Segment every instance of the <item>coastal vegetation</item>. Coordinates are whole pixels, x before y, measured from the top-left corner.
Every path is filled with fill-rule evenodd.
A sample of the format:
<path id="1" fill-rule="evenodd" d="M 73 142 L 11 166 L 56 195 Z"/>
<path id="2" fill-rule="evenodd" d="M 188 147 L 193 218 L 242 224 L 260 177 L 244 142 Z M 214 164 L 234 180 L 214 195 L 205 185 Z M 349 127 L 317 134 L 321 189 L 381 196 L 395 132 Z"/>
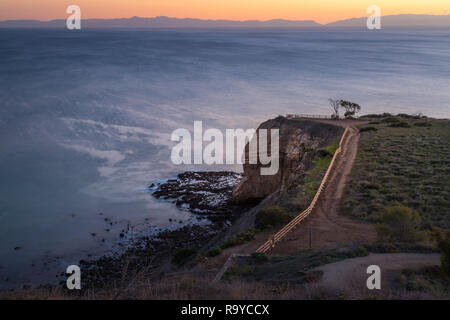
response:
<path id="1" fill-rule="evenodd" d="M 220 255 L 222 251 L 222 248 L 218 246 L 215 246 L 208 250 L 205 254 L 206 257 L 214 257 Z"/>
<path id="2" fill-rule="evenodd" d="M 379 241 L 400 242 L 416 242 L 424 239 L 424 233 L 420 231 L 421 225 L 421 219 L 418 213 L 413 211 L 407 207 L 398 205 L 398 206 L 387 207 L 381 212 L 379 220 L 381 221 L 377 223 L 377 230 Z"/>
<path id="3" fill-rule="evenodd" d="M 380 222 L 380 213 L 387 207 L 403 205 L 418 213 L 421 219 L 421 229 L 430 229 L 434 226 L 446 229 L 450 228 L 450 124 L 448 120 L 438 120 L 425 118 L 421 115 L 412 116 L 383 114 L 384 115 L 367 115 L 368 119 L 376 118 L 378 124 L 374 123 L 360 126 L 361 135 L 359 145 L 358 153 L 344 197 L 343 203 L 345 211 L 354 217 L 371 222 Z M 391 125 L 405 122 L 406 125 Z"/>
<path id="4" fill-rule="evenodd" d="M 183 264 L 191 258 L 195 256 L 197 253 L 197 251 L 193 248 L 180 248 L 174 255 L 171 262 L 177 265 L 181 265 Z"/>
<path id="5" fill-rule="evenodd" d="M 238 234 L 235 236 L 227 239 L 220 247 L 222 250 L 225 249 L 235 246 L 243 244 L 250 241 L 254 240 L 257 232 L 257 230 L 253 229 L 248 229 L 250 230 L 243 231 Z"/>
<path id="6" fill-rule="evenodd" d="M 331 144 L 324 148 L 318 150 L 318 157 L 313 160 L 313 167 L 305 177 L 301 183 L 302 187 L 300 194 L 301 197 L 305 199 L 309 203 L 313 198 L 321 182 L 336 151 L 339 146 L 339 144 L 341 137 L 337 137 Z"/>
<path id="7" fill-rule="evenodd" d="M 359 129 L 360 132 L 374 131 L 378 131 L 378 129 L 377 128 L 372 126 L 367 126 L 369 127 L 364 127 Z M 374 123 L 377 124 L 379 124 L 379 122 Z M 372 124 L 374 124 L 373 122 Z"/>
<path id="8" fill-rule="evenodd" d="M 445 230 L 438 227 L 433 227 L 433 229 L 428 232 L 429 239 L 434 245 L 436 250 L 441 253 L 440 262 L 440 266 L 430 266 L 418 269 L 404 269 L 398 277 L 397 279 L 398 283 L 409 291 L 423 292 L 437 298 L 444 299 L 448 299 L 450 292 L 450 230 Z"/>
<path id="9" fill-rule="evenodd" d="M 432 296 L 439 299 L 448 299 L 450 292 L 450 278 L 448 277 L 442 276 L 442 272 L 438 266 L 430 266 L 432 267 L 427 267 L 416 270 L 414 269 L 406 269 L 402 270 L 401 274 L 397 277 L 396 281 L 408 291 L 423 292 Z"/>
<path id="10" fill-rule="evenodd" d="M 432 241 L 434 241 L 437 248 L 441 253 L 441 269 L 442 273 L 449 277 L 450 277 L 450 230 L 444 230 L 440 228 L 433 228 L 430 234 Z"/>
<path id="11" fill-rule="evenodd" d="M 281 226 L 287 223 L 296 216 L 292 213 L 288 212 L 281 206 L 276 205 L 270 207 L 266 209 L 262 209 L 256 214 L 255 221 L 255 228 L 261 230 L 270 229 L 276 227 Z"/>

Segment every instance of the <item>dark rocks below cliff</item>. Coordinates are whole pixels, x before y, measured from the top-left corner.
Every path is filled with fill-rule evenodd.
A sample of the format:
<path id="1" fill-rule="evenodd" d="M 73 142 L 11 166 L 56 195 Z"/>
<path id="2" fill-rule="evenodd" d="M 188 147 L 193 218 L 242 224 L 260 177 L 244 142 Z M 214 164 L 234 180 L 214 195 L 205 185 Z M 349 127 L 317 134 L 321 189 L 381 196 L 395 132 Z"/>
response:
<path id="1" fill-rule="evenodd" d="M 234 172 L 225 171 L 219 172 L 208 171 L 204 172 L 196 172 L 188 171 L 178 175 L 176 179 L 171 179 L 164 183 L 153 184 L 149 187 L 154 197 L 174 203 L 179 209 L 189 211 L 194 214 L 205 217 L 216 223 L 223 223 L 227 221 L 232 221 L 240 214 L 255 205 L 257 201 L 250 201 L 237 204 L 232 201 L 233 190 L 238 184 L 242 178 L 242 174 Z"/>
<path id="2" fill-rule="evenodd" d="M 166 183 L 153 184 L 149 187 L 155 197 L 159 199 L 172 202 L 182 210 L 187 210 L 201 218 L 205 218 L 214 223 L 207 224 L 195 224 L 186 225 L 174 230 L 166 230 L 159 233 L 155 236 L 149 236 L 139 237 L 130 243 L 125 251 L 118 255 L 106 256 L 89 261 L 81 260 L 80 264 L 84 271 L 83 288 L 108 288 L 111 283 L 123 280 L 125 265 L 127 269 L 128 276 L 145 271 L 150 276 L 164 265 L 164 269 L 171 268 L 167 266 L 168 259 L 181 248 L 188 248 L 199 249 L 219 233 L 228 228 L 235 219 L 245 211 L 254 206 L 255 202 L 247 202 L 239 205 L 232 203 L 232 191 L 242 178 L 242 173 L 225 172 L 185 172 L 178 175 L 176 179 L 169 179 Z"/>

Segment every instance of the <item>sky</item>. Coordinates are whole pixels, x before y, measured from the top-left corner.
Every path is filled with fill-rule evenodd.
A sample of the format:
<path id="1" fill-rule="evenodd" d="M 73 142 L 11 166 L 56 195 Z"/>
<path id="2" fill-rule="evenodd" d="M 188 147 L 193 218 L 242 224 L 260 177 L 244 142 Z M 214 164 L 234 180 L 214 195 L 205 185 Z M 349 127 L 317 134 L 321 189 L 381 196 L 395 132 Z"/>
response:
<path id="1" fill-rule="evenodd" d="M 75 4 L 81 8 L 82 19 L 95 18 L 126 18 L 134 16 L 145 17 L 165 16 L 181 18 L 219 19 L 240 20 L 266 20 L 280 18 L 294 20 L 314 20 L 320 23 L 326 23 L 344 19 L 367 16 L 365 9 L 371 5 L 380 6 L 382 15 L 401 14 L 433 14 L 437 15 L 450 14 L 450 0 L 0 0 L 0 20 L 36 19 L 41 20 L 63 19 L 67 18 L 66 9 L 69 5 Z"/>

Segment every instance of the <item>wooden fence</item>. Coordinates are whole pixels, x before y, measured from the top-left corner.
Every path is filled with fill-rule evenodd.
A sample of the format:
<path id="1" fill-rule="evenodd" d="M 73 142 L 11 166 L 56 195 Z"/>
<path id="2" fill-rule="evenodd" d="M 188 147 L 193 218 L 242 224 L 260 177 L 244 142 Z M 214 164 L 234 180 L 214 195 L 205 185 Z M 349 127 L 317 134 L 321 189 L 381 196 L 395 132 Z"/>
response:
<path id="1" fill-rule="evenodd" d="M 302 212 L 292 220 L 278 232 L 260 247 L 255 252 L 261 253 L 265 253 L 275 246 L 275 244 L 281 240 L 295 227 L 312 212 L 321 194 L 324 189 L 334 165 L 336 160 L 338 156 L 341 152 L 344 139 L 348 134 L 348 128 L 346 128 L 341 138 L 338 149 L 336 150 L 331 162 L 313 199 L 307 209 Z"/>
<path id="2" fill-rule="evenodd" d="M 291 119 L 300 118 L 304 118 L 321 119 L 336 119 L 331 116 L 325 115 L 320 115 L 302 114 L 288 114 L 287 113 L 286 118 Z"/>

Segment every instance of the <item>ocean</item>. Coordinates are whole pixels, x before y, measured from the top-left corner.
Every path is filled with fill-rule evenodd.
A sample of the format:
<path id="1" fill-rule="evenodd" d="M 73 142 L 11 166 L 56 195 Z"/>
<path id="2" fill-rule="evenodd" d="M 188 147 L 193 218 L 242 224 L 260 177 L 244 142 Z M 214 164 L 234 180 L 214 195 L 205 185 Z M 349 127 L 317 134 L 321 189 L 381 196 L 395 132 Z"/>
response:
<path id="1" fill-rule="evenodd" d="M 194 120 L 202 120 L 204 128 L 255 128 L 264 120 L 286 113 L 331 114 L 328 98 L 352 100 L 362 106 L 362 113 L 421 113 L 434 117 L 450 117 L 450 30 L 427 29 L 419 30 L 357 30 L 353 29 L 249 30 L 91 30 L 72 31 L 51 29 L 0 29 L 0 288 L 55 279 L 55 271 L 64 272 L 67 265 L 91 254 L 99 255 L 120 249 L 119 233 L 131 226 L 146 225 L 138 232 L 148 232 L 196 222 L 195 217 L 171 204 L 153 199 L 147 187 L 152 183 L 164 180 L 186 170 L 240 170 L 239 166 L 176 166 L 170 161 L 172 131 L 178 128 L 192 129 Z"/>

